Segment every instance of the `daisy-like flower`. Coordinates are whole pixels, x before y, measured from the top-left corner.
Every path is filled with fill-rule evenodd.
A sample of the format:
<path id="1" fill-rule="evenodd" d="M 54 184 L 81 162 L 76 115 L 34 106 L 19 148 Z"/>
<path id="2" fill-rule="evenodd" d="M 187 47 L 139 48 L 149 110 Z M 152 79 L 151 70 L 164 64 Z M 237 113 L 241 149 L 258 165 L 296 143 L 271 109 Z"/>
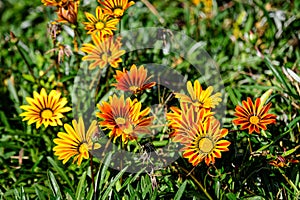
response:
<path id="1" fill-rule="evenodd" d="M 210 86 L 205 90 L 203 90 L 198 80 L 197 79 L 194 83 L 194 88 L 190 80 L 187 83 L 187 88 L 189 95 L 189 96 L 179 93 L 175 93 L 175 97 L 180 99 L 181 102 L 186 102 L 190 103 L 196 107 L 200 108 L 204 108 L 209 109 L 214 108 L 223 100 L 219 97 L 221 97 L 221 93 L 219 93 L 219 92 L 213 95 L 212 96 L 213 88 L 214 87 Z"/>
<path id="2" fill-rule="evenodd" d="M 262 99 L 258 98 L 255 100 L 255 104 L 253 104 L 252 100 L 248 96 L 247 101 L 242 101 L 243 106 L 239 106 L 239 105 L 236 106 L 235 111 L 236 111 L 234 115 L 239 118 L 233 120 L 234 125 L 241 125 L 241 130 L 248 129 L 249 129 L 249 134 L 251 134 L 254 130 L 256 133 L 260 133 L 260 129 L 266 130 L 268 124 L 271 124 L 276 122 L 276 115 L 272 114 L 269 114 L 268 112 L 271 106 L 271 102 L 264 106 L 261 104 L 261 100 Z"/>
<path id="3" fill-rule="evenodd" d="M 88 30 L 87 34 L 90 34 L 98 32 L 104 35 L 108 34 L 109 35 L 113 35 L 113 32 L 111 31 L 117 30 L 117 27 L 116 27 L 119 21 L 119 19 L 111 18 L 112 17 L 108 14 L 104 14 L 101 7 L 99 5 L 96 9 L 96 17 L 91 14 L 87 12 L 85 12 L 85 15 L 89 21 L 90 22 L 83 22 L 84 26 L 85 24 L 85 29 Z"/>
<path id="4" fill-rule="evenodd" d="M 61 94 L 62 93 L 59 93 L 54 90 L 51 91 L 49 95 L 47 95 L 46 90 L 42 87 L 40 94 L 34 91 L 33 96 L 33 98 L 27 97 L 26 96 L 26 101 L 31 105 L 23 105 L 19 107 L 27 112 L 25 112 L 21 113 L 20 116 L 24 116 L 23 121 L 24 121 L 28 120 L 28 124 L 36 123 L 36 128 L 39 128 L 43 123 L 46 128 L 48 125 L 52 126 L 63 125 L 61 120 L 59 119 L 65 116 L 62 113 L 70 111 L 72 109 L 69 107 L 64 107 L 67 103 L 67 99 L 65 98 L 60 98 Z"/>
<path id="5" fill-rule="evenodd" d="M 134 5 L 134 1 L 127 2 L 129 1 L 127 0 L 109 0 L 101 1 L 103 0 L 98 0 L 99 3 L 103 5 L 104 14 L 105 13 L 106 13 L 117 18 L 122 17 L 126 9 L 127 10 L 130 6 Z"/>
<path id="6" fill-rule="evenodd" d="M 73 127 L 68 124 L 64 124 L 64 128 L 66 132 L 58 132 L 58 138 L 54 139 L 54 143 L 57 145 L 53 149 L 54 155 L 58 156 L 58 160 L 63 160 L 64 165 L 71 157 L 76 156 L 72 159 L 74 164 L 77 160 L 77 163 L 79 167 L 83 159 L 83 158 L 88 159 L 90 150 L 98 149 L 102 146 L 98 143 L 94 143 L 92 140 L 93 135 L 96 133 L 98 128 L 96 120 L 93 120 L 86 133 L 85 130 L 85 125 L 81 116 L 78 121 L 72 120 Z"/>
<path id="7" fill-rule="evenodd" d="M 230 150 L 227 147 L 231 144 L 229 141 L 221 139 L 229 133 L 227 129 L 220 129 L 220 123 L 213 118 L 209 118 L 205 123 L 194 124 L 189 134 L 189 140 L 181 150 L 183 153 L 183 157 L 188 159 L 188 160 L 193 166 L 197 166 L 200 162 L 204 160 L 207 165 L 215 163 L 215 158 L 221 158 L 221 152 L 228 151 Z"/>
<path id="8" fill-rule="evenodd" d="M 114 41 L 113 37 L 103 38 L 101 35 L 97 34 L 92 34 L 92 38 L 94 45 L 89 43 L 87 44 L 83 44 L 82 51 L 88 53 L 88 55 L 84 56 L 81 60 L 95 61 L 89 65 L 89 69 L 91 70 L 98 66 L 99 66 L 101 70 L 103 68 L 108 64 L 115 68 L 118 68 L 118 63 L 123 61 L 120 57 L 124 54 L 125 54 L 125 50 L 120 50 L 120 49 L 122 45 L 120 36 Z"/>
<path id="9" fill-rule="evenodd" d="M 203 123 L 209 119 L 214 113 L 207 109 L 202 108 L 198 111 L 193 105 L 189 105 L 186 103 L 181 103 L 180 105 L 180 109 L 176 107 L 172 107 L 170 108 L 172 112 L 166 113 L 166 117 L 169 122 L 168 126 L 172 129 L 173 129 L 173 131 L 170 135 L 172 138 L 174 142 L 179 142 L 183 144 L 189 141 L 187 138 L 188 137 L 192 127 L 195 124 Z"/>
<path id="10" fill-rule="evenodd" d="M 140 92 L 143 90 L 148 89 L 152 87 L 157 83 L 153 82 L 150 82 L 151 76 L 147 76 L 147 69 L 144 68 L 144 66 L 140 66 L 138 69 L 134 63 L 131 67 L 130 72 L 123 68 L 123 72 L 119 70 L 116 71 L 116 75 L 114 76 L 116 79 L 117 83 L 113 84 L 112 85 L 116 87 L 118 90 L 129 91 L 135 94 Z"/>
<path id="11" fill-rule="evenodd" d="M 141 103 L 137 101 L 137 99 L 132 100 L 128 97 L 125 101 L 123 95 L 119 98 L 115 95 L 109 97 L 109 102 L 102 102 L 102 105 L 98 104 L 97 106 L 101 112 L 96 112 L 96 116 L 102 119 L 100 125 L 107 129 L 111 129 L 109 136 L 114 138 L 114 142 L 120 135 L 123 142 L 127 143 L 128 140 L 132 140 L 137 139 L 138 134 L 150 133 L 149 127 L 152 121 L 152 117 L 144 117 L 150 113 L 150 108 L 147 108 L 141 111 Z"/>
<path id="12" fill-rule="evenodd" d="M 67 5 L 68 6 L 63 6 L 58 8 L 57 13 L 58 19 L 56 20 L 57 22 L 66 23 L 77 24 L 77 19 L 78 9 L 79 1 L 69 1 Z"/>

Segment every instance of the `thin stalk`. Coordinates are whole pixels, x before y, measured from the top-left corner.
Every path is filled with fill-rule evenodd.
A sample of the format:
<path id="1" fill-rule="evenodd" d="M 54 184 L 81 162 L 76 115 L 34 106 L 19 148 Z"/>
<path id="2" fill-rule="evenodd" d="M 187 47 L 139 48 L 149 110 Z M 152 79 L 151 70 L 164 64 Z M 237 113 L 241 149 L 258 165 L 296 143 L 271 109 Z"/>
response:
<path id="1" fill-rule="evenodd" d="M 213 200 L 213 199 L 209 194 L 201 183 L 189 172 L 185 168 L 181 167 L 179 168 L 181 169 L 188 175 L 186 176 L 190 176 L 193 180 L 199 187 L 204 193 L 207 197 L 209 200 Z"/>
<path id="2" fill-rule="evenodd" d="M 92 184 L 94 192 L 94 200 L 96 197 L 96 192 L 95 183 L 93 169 L 93 156 L 90 152 L 89 154 L 90 158 L 90 162 L 91 172 Z"/>

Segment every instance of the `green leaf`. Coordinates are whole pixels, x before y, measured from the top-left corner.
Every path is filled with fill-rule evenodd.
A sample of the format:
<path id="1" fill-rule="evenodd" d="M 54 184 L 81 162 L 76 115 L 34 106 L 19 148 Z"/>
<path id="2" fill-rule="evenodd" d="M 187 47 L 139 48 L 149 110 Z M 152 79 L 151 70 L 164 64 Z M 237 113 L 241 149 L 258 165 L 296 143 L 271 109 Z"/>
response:
<path id="1" fill-rule="evenodd" d="M 120 178 L 125 172 L 127 170 L 128 166 L 127 166 L 121 170 L 110 183 L 109 185 L 102 196 L 101 195 L 101 199 L 107 199 L 107 198 L 109 194 L 112 190 L 113 187 Z"/>
<path id="2" fill-rule="evenodd" d="M 282 71 L 277 70 L 276 67 L 274 67 L 268 57 L 266 57 L 265 55 L 264 60 L 268 68 L 272 71 L 274 75 L 278 80 L 282 84 L 284 85 L 285 89 L 287 89 L 288 93 L 293 96 L 297 96 L 297 94 L 295 94 L 295 92 L 291 89 L 290 85 L 286 82 L 285 78 L 281 72 Z"/>
<path id="3" fill-rule="evenodd" d="M 49 162 L 59 174 L 60 174 L 61 178 L 65 180 L 71 189 L 73 192 L 74 190 L 73 186 L 72 184 L 65 172 L 64 172 L 62 168 L 59 167 L 56 163 L 51 157 L 47 157 L 47 159 Z"/>
<path id="4" fill-rule="evenodd" d="M 227 193 L 226 196 L 228 199 L 229 200 L 236 200 L 237 199 L 235 194 L 233 193 Z"/>
<path id="5" fill-rule="evenodd" d="M 105 159 L 105 161 L 106 162 L 102 163 L 102 168 L 100 176 L 100 180 L 99 187 L 96 187 L 102 189 L 102 186 L 105 180 L 105 175 L 107 171 L 109 164 L 110 166 L 112 153 L 109 153 Z"/>
<path id="6" fill-rule="evenodd" d="M 85 186 L 87 172 L 85 170 L 81 177 L 78 185 L 76 191 L 75 195 L 76 199 L 79 199 L 82 195 L 81 196 L 82 191 Z"/>
<path id="7" fill-rule="evenodd" d="M 58 198 L 62 199 L 62 195 L 60 189 L 60 187 L 57 182 L 53 173 L 49 170 L 47 172 L 48 178 L 52 192 L 55 197 L 60 197 Z"/>
<path id="8" fill-rule="evenodd" d="M 187 184 L 187 180 L 184 181 L 184 182 L 180 187 L 175 195 L 174 200 L 180 200 L 183 194 Z"/>
<path id="9" fill-rule="evenodd" d="M 46 200 L 45 195 L 45 193 L 44 193 L 39 189 L 37 184 L 34 184 L 35 191 L 39 199 L 40 200 Z"/>
<path id="10" fill-rule="evenodd" d="M 35 81 L 34 77 L 32 75 L 28 74 L 23 74 L 23 76 L 22 74 L 23 78 L 29 81 L 34 83 Z"/>

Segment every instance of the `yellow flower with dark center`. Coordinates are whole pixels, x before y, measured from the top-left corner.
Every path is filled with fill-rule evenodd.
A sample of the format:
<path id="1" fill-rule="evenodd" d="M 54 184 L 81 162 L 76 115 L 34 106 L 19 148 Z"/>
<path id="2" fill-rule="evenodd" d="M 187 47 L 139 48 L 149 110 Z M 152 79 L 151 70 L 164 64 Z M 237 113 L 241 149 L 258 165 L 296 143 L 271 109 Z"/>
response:
<path id="1" fill-rule="evenodd" d="M 179 93 L 175 93 L 175 97 L 180 99 L 181 102 L 186 102 L 190 103 L 196 107 L 200 108 L 204 108 L 209 109 L 214 108 L 223 100 L 219 97 L 221 97 L 221 93 L 219 93 L 219 92 L 213 95 L 212 96 L 213 88 L 214 87 L 210 86 L 205 90 L 203 90 L 198 80 L 197 79 L 194 83 L 194 88 L 190 80 L 187 83 L 187 90 L 189 94 L 189 96 Z"/>
<path id="2" fill-rule="evenodd" d="M 111 130 L 109 134 L 110 137 L 114 138 L 114 141 L 121 136 L 123 142 L 125 143 L 129 140 L 133 140 L 137 139 L 138 134 L 147 134 L 151 133 L 149 129 L 152 122 L 152 117 L 144 117 L 150 113 L 150 108 L 147 108 L 141 111 L 141 103 L 137 101 L 137 99 L 132 100 L 128 97 L 125 101 L 123 95 L 119 98 L 115 95 L 109 97 L 109 102 L 103 102 L 97 105 L 100 111 L 96 113 L 96 116 L 101 119 L 100 125 L 105 129 L 109 129 Z"/>
<path id="3" fill-rule="evenodd" d="M 236 125 L 241 125 L 241 130 L 248 129 L 249 129 L 249 134 L 252 134 L 253 131 L 257 132 L 255 133 L 260 133 L 260 129 L 266 130 L 268 124 L 271 124 L 276 122 L 276 115 L 272 114 L 269 114 L 268 112 L 271 106 L 271 102 L 264 106 L 261 103 L 260 97 L 255 100 L 255 104 L 253 104 L 252 100 L 248 96 L 247 101 L 242 101 L 243 106 L 236 106 L 235 111 L 235 116 L 239 118 L 234 119 L 233 122 Z"/>
<path id="4" fill-rule="evenodd" d="M 107 66 L 109 63 L 112 67 L 117 68 L 119 62 L 122 62 L 121 55 L 125 54 L 125 50 L 120 50 L 120 49 L 122 45 L 120 36 L 114 41 L 113 37 L 111 37 L 105 38 L 98 34 L 92 34 L 92 38 L 94 45 L 89 43 L 87 44 L 83 44 L 82 51 L 88 53 L 88 55 L 84 56 L 81 60 L 95 61 L 89 65 L 89 69 L 91 70 L 98 66 L 99 66 L 101 70 L 103 68 Z"/>
<path id="5" fill-rule="evenodd" d="M 96 17 L 86 11 L 85 14 L 89 22 L 83 22 L 84 26 L 85 24 L 85 29 L 88 30 L 87 34 L 90 34 L 98 32 L 101 34 L 106 35 L 106 34 L 110 35 L 114 35 L 112 31 L 117 30 L 117 27 L 116 27 L 119 21 L 119 19 L 117 19 L 111 18 L 111 16 L 107 14 L 104 14 L 100 6 L 99 5 L 96 9 Z"/>
<path id="6" fill-rule="evenodd" d="M 169 122 L 168 126 L 172 129 L 173 129 L 173 131 L 170 135 L 170 136 L 174 142 L 179 142 L 183 144 L 187 141 L 189 141 L 185 138 L 189 135 L 191 128 L 195 124 L 203 123 L 208 120 L 209 117 L 213 116 L 214 113 L 207 109 L 201 108 L 200 110 L 196 109 L 197 108 L 192 105 L 188 105 L 187 103 L 180 103 L 180 108 L 174 107 L 169 108 L 173 111 L 168 113 L 167 112 L 166 117 Z"/>
<path id="7" fill-rule="evenodd" d="M 57 145 L 53 149 L 54 155 L 58 156 L 58 160 L 63 160 L 64 165 L 71 157 L 76 156 L 72 159 L 74 164 L 77 160 L 78 167 L 80 165 L 83 159 L 88 159 L 90 150 L 98 149 L 102 146 L 98 143 L 94 143 L 92 140 L 93 136 L 98 132 L 98 128 L 96 120 L 93 120 L 86 133 L 85 130 L 85 126 L 82 117 L 80 117 L 78 122 L 78 124 L 76 120 L 72 120 L 73 127 L 68 124 L 64 124 L 64 128 L 66 132 L 58 132 L 58 138 L 54 139 L 54 143 Z"/>
<path id="8" fill-rule="evenodd" d="M 185 146 L 180 150 L 183 151 L 183 157 L 188 159 L 188 160 L 193 166 L 197 166 L 200 162 L 204 160 L 207 165 L 215 163 L 215 158 L 221 158 L 221 152 L 228 151 L 230 150 L 227 147 L 231 144 L 229 141 L 221 139 L 229 133 L 227 129 L 220 129 L 220 124 L 217 120 L 213 118 L 209 118 L 208 120 L 203 123 L 193 125 L 188 135 L 184 144 Z"/>
<path id="9" fill-rule="evenodd" d="M 144 66 L 140 66 L 138 69 L 134 63 L 131 67 L 130 72 L 123 68 L 123 72 L 118 70 L 117 69 L 115 77 L 117 82 L 117 83 L 112 84 L 114 87 L 115 85 L 118 90 L 129 91 L 133 93 L 136 94 L 142 91 L 143 90 L 148 89 L 152 87 L 157 83 L 153 82 L 150 82 L 151 76 L 147 76 L 147 69 L 144 68 Z"/>
<path id="10" fill-rule="evenodd" d="M 21 113 L 20 116 L 24 116 L 23 121 L 27 121 L 28 119 L 28 124 L 36 123 L 36 128 L 39 128 L 43 123 L 46 128 L 48 125 L 52 126 L 63 125 L 61 120 L 60 119 L 65 116 L 62 113 L 70 111 L 72 109 L 69 107 L 64 107 L 67 103 L 67 99 L 65 98 L 60 98 L 61 95 L 62 94 L 54 90 L 51 91 L 49 95 L 47 95 L 46 90 L 42 87 L 40 94 L 34 91 L 33 96 L 33 98 L 27 97 L 26 96 L 26 101 L 31 105 L 23 105 L 19 107 L 27 112 L 25 112 Z"/>
<path id="11" fill-rule="evenodd" d="M 124 13 L 130 6 L 134 5 L 134 1 L 127 2 L 129 1 L 127 0 L 108 0 L 104 1 L 98 0 L 99 3 L 103 5 L 103 9 L 105 14 L 108 14 L 117 18 L 122 17 Z"/>

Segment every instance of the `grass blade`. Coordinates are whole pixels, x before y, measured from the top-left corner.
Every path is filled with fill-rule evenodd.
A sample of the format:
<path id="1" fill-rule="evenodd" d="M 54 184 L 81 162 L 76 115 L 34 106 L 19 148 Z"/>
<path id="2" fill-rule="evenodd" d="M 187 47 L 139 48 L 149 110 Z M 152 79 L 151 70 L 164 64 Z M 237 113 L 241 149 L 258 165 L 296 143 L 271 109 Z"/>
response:
<path id="1" fill-rule="evenodd" d="M 60 175 L 67 183 L 70 187 L 73 192 L 74 190 L 73 186 L 72 184 L 65 172 L 64 172 L 62 168 L 59 167 L 56 163 L 51 157 L 47 157 L 47 159 L 49 162 Z"/>

